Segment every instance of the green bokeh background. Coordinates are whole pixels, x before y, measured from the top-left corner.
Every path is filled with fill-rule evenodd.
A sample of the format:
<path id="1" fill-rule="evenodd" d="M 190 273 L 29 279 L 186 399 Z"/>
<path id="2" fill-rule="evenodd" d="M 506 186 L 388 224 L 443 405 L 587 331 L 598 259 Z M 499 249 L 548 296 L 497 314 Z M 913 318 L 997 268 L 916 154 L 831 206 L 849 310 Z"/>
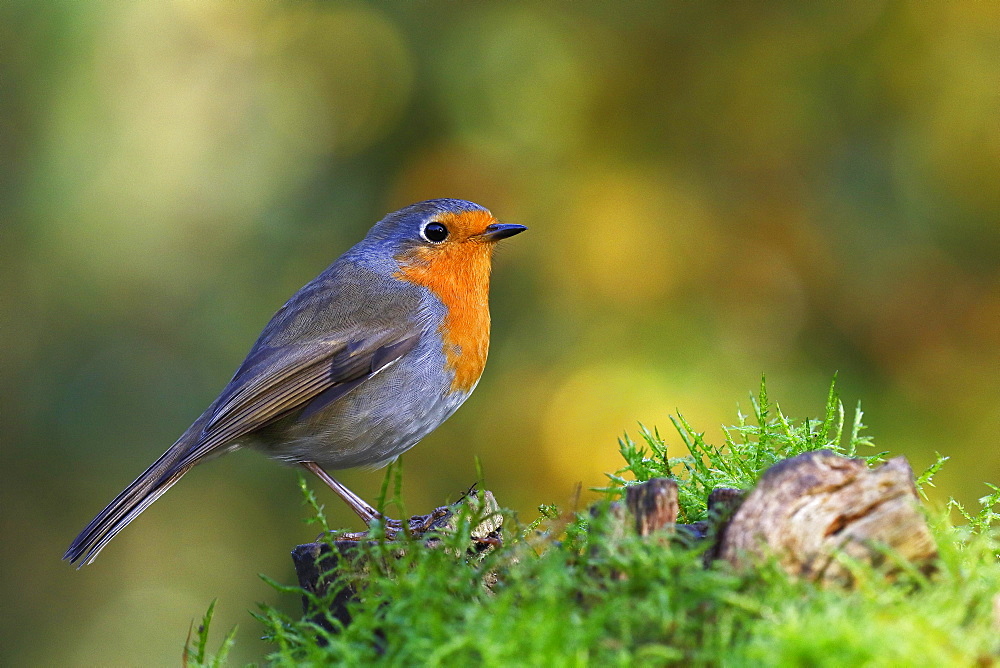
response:
<path id="1" fill-rule="evenodd" d="M 539 502 L 569 503 L 577 481 L 590 488 L 619 466 L 615 438 L 638 421 L 665 428 L 677 408 L 715 442 L 764 371 L 773 397 L 792 415 L 816 415 L 835 370 L 847 403 L 862 401 L 878 445 L 924 468 L 938 450 L 951 456 L 932 499 L 974 502 L 1000 474 L 996 438 L 1000 407 L 1000 3 L 977 2 L 864 2 L 285 3 L 4 3 L 0 10 L 0 260 L 2 411 L 0 576 L 6 621 L 0 628 L 0 665 L 178 665 L 189 624 L 218 596 L 217 634 L 240 622 L 236 659 L 257 660 L 268 650 L 247 611 L 261 600 L 294 609 L 297 601 L 273 593 L 256 574 L 293 582 L 289 549 L 312 538 L 292 472 L 246 452 L 200 467 L 111 544 L 95 565 L 75 573 L 59 557 L 77 531 L 182 432 L 223 386 L 273 311 L 390 210 L 429 197 L 469 198 L 531 231 L 504 244 L 495 267 L 491 361 L 477 392 L 456 416 L 405 457 L 405 501 L 413 513 L 438 505 L 474 481 L 477 455 L 499 500 L 529 519 Z M 342 479 L 368 499 L 379 489 L 380 473 L 349 472 Z M 320 490 L 336 525 L 358 526 L 332 494 Z"/>

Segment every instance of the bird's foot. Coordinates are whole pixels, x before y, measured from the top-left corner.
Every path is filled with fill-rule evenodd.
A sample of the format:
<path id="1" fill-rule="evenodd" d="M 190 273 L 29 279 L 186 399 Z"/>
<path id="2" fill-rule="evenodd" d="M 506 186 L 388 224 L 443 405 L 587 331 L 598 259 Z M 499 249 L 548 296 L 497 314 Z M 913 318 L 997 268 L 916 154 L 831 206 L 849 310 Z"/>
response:
<path id="1" fill-rule="evenodd" d="M 445 527 L 453 512 L 451 507 L 446 506 L 436 508 L 430 513 L 423 515 L 415 515 L 405 521 L 386 517 L 379 514 L 372 519 L 367 530 L 359 532 L 331 532 L 337 540 L 361 541 L 371 539 L 377 531 L 374 523 L 381 523 L 384 527 L 384 534 L 387 540 L 395 540 L 400 537 L 405 536 L 419 537 L 434 529 Z"/>

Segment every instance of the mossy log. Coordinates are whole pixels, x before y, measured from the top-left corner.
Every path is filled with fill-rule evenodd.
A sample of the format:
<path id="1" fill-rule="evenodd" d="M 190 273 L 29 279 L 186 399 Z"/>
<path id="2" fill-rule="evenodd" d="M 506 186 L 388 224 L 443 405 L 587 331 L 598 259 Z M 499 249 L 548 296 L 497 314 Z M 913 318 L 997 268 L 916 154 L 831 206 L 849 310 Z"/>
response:
<path id="1" fill-rule="evenodd" d="M 479 552 L 490 549 L 500 544 L 503 517 L 492 493 L 485 491 L 480 493 L 471 492 L 450 506 L 440 507 L 425 515 L 412 516 L 405 524 L 397 520 L 388 520 L 386 530 L 391 554 L 394 537 L 419 538 L 429 533 L 453 531 L 460 512 L 467 507 L 473 517 L 482 518 L 471 531 L 472 541 L 468 549 Z M 303 598 L 303 609 L 310 613 L 309 596 L 325 597 L 332 582 L 324 576 L 334 572 L 338 565 L 345 562 L 361 574 L 368 566 L 357 558 L 359 542 L 369 540 L 367 532 L 354 533 L 338 532 L 336 540 L 325 540 L 299 545 L 291 552 L 300 587 L 307 593 Z M 350 622 L 347 604 L 358 595 L 352 586 L 344 586 L 334 595 L 329 613 L 343 624 Z M 312 620 L 330 631 L 331 626 L 325 615 L 318 615 Z M 427 548 L 438 547 L 439 541 L 432 537 L 424 542 Z"/>
<path id="2" fill-rule="evenodd" d="M 850 561 L 857 561 L 881 565 L 910 564 L 927 571 L 937 551 L 920 507 L 911 469 L 903 456 L 870 470 L 863 460 L 844 457 L 823 449 L 783 460 L 766 471 L 752 491 L 718 488 L 708 496 L 708 519 L 691 524 L 678 524 L 678 489 L 675 480 L 660 478 L 626 487 L 624 503 L 613 504 L 606 512 L 592 507 L 591 515 L 608 512 L 616 526 L 613 535 L 622 536 L 629 532 L 664 544 L 664 549 L 679 549 L 676 545 L 709 542 L 705 555 L 706 563 L 721 558 L 741 570 L 773 557 L 791 575 L 825 583 L 850 584 Z M 409 520 L 405 529 L 398 523 L 392 527 L 396 532 L 419 536 L 434 530 L 448 530 L 462 504 L 476 500 L 479 516 L 487 518 L 473 532 L 472 551 L 485 549 L 499 543 L 502 518 L 491 493 L 467 497 L 456 504 Z M 321 577 L 341 559 L 351 559 L 359 540 L 366 540 L 365 534 L 344 534 L 339 540 L 298 545 L 292 553 L 300 584 L 307 592 L 323 595 L 327 584 Z M 346 624 L 346 603 L 357 594 L 345 588 L 334 602 L 333 616 Z"/>

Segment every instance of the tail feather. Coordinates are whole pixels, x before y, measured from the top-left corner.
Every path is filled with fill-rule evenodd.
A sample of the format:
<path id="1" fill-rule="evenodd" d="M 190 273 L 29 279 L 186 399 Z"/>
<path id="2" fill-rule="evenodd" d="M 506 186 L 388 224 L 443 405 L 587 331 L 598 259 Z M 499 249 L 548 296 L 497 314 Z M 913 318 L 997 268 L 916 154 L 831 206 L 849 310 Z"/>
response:
<path id="1" fill-rule="evenodd" d="M 184 436 L 121 493 L 84 528 L 71 544 L 63 558 L 73 563 L 81 561 L 77 568 L 93 562 L 102 548 L 133 520 L 172 486 L 193 466 L 195 462 L 183 463 L 187 449 Z"/>

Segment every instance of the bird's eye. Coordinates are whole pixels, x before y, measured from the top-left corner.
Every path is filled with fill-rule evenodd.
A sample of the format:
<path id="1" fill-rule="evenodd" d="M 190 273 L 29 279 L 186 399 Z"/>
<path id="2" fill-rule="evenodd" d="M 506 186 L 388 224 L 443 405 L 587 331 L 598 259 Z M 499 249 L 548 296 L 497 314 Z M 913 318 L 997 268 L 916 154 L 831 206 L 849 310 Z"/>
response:
<path id="1" fill-rule="evenodd" d="M 428 242 L 437 243 L 443 242 L 447 238 L 449 233 L 447 228 L 442 224 L 438 222 L 430 222 L 422 229 L 422 235 Z"/>

